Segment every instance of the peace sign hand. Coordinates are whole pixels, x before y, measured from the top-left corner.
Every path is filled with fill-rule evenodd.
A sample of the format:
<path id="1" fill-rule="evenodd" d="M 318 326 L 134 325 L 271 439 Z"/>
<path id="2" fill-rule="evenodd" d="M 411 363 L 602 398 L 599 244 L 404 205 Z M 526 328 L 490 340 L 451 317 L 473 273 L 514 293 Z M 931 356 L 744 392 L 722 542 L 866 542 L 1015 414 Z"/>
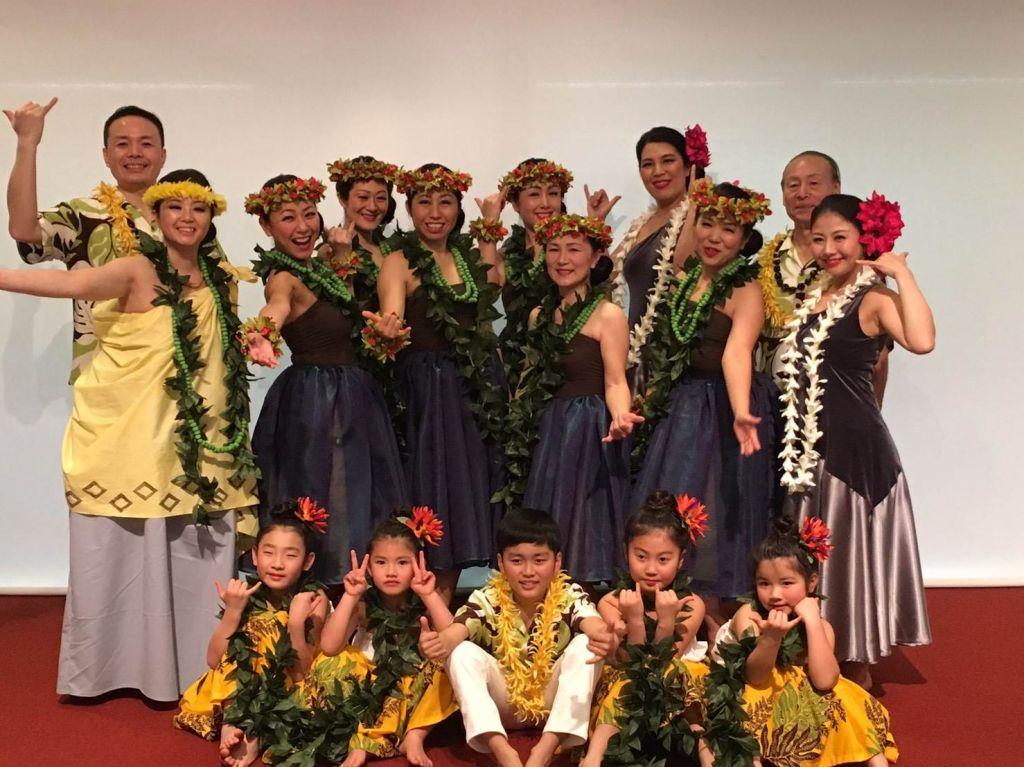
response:
<path id="1" fill-rule="evenodd" d="M 503 187 L 496 192 L 483 198 L 474 198 L 483 218 L 490 221 L 499 219 L 506 203 L 507 195 L 507 189 Z"/>
<path id="2" fill-rule="evenodd" d="M 367 553 L 360 564 L 355 551 L 350 549 L 351 565 L 351 570 L 344 576 L 343 583 L 344 589 L 346 594 L 357 599 L 361 599 L 368 587 L 368 583 L 366 575 L 370 557 Z"/>
<path id="3" fill-rule="evenodd" d="M 421 550 L 418 557 L 413 559 L 412 563 L 413 569 L 413 578 L 411 582 L 411 587 L 414 593 L 418 595 L 422 600 L 434 593 L 436 588 L 436 575 L 427 568 L 425 560 L 425 552 Z"/>
<path id="4" fill-rule="evenodd" d="M 3 110 L 16 134 L 20 143 L 31 146 L 37 146 L 41 141 L 44 126 L 45 118 L 48 113 L 58 101 L 57 97 L 53 97 L 47 104 L 41 105 L 31 101 L 26 103 L 14 110 Z"/>
<path id="5" fill-rule="evenodd" d="M 604 220 L 612 209 L 622 197 L 618 195 L 610 199 L 607 193 L 604 189 L 599 189 L 592 196 L 588 187 L 585 183 L 584 188 L 584 192 L 587 202 L 587 215 L 593 217 Z"/>
<path id="6" fill-rule="evenodd" d="M 223 603 L 226 611 L 241 613 L 248 603 L 250 598 L 263 584 L 259 580 L 252 588 L 248 587 L 245 581 L 237 579 L 230 579 L 225 589 L 217 580 L 215 584 L 219 598 Z"/>
<path id="7" fill-rule="evenodd" d="M 396 313 L 392 312 L 385 315 L 368 311 L 363 311 L 362 316 L 372 324 L 374 332 L 381 338 L 391 340 L 401 337 L 408 336 L 411 332 L 411 327 L 403 327 L 403 323 Z"/>
<path id="8" fill-rule="evenodd" d="M 353 221 L 342 227 L 333 227 L 327 230 L 327 242 L 331 250 L 333 255 L 341 257 L 347 256 L 351 252 L 356 233 L 355 222 Z"/>
<path id="9" fill-rule="evenodd" d="M 628 437 L 631 433 L 635 425 L 639 424 L 644 422 L 644 417 L 632 412 L 625 412 L 614 417 L 610 424 L 608 433 L 602 440 L 603 443 L 608 443 Z"/>

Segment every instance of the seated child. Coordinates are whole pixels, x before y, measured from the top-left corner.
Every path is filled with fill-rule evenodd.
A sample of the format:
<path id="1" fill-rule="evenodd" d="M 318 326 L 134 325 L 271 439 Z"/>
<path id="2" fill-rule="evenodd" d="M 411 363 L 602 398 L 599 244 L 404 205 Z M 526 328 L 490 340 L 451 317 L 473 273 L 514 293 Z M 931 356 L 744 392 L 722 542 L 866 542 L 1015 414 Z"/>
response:
<path id="1" fill-rule="evenodd" d="M 819 598 L 813 593 L 819 584 L 818 566 L 830 554 L 829 532 L 820 519 L 808 518 L 799 532 L 793 519 L 785 515 L 773 522 L 773 529 L 754 552 L 756 602 L 743 606 L 718 634 L 718 652 L 727 659 L 739 653 L 745 654 L 743 705 L 750 718 L 744 725 L 757 741 L 763 762 L 770 764 L 829 766 L 850 763 L 866 763 L 871 767 L 883 767 L 898 758 L 886 709 L 865 690 L 842 676 L 834 653 L 834 628 L 821 615 Z"/>
<path id="2" fill-rule="evenodd" d="M 457 612 L 452 625 L 441 631 L 424 631 L 420 638 L 420 650 L 426 657 L 447 658 L 448 673 L 463 716 L 468 744 L 476 751 L 492 753 L 502 767 L 524 767 L 508 740 L 505 729 L 543 725 L 543 732 L 525 764 L 529 767 L 549 765 L 557 749 L 574 747 L 585 743 L 594 686 L 598 679 L 602 661 L 617 648 L 616 638 L 582 589 L 561 570 L 561 546 L 558 526 L 547 513 L 527 509 L 508 512 L 498 526 L 496 538 L 498 570 L 485 587 L 472 593 L 466 605 Z"/>
<path id="3" fill-rule="evenodd" d="M 371 534 L 367 553 L 360 563 L 355 552 L 350 552 L 352 567 L 343 580 L 344 593 L 321 634 L 321 654 L 314 662 L 301 688 L 292 695 L 301 710 L 301 723 L 289 749 L 272 749 L 271 757 L 278 760 L 301 750 L 311 763 L 342 763 L 343 767 L 361 767 L 369 757 L 388 758 L 403 754 L 411 765 L 431 767 L 424 748 L 425 738 L 434 725 L 451 715 L 457 707 L 441 662 L 422 659 L 416 650 L 419 633 L 429 627 L 428 618 L 440 630 L 451 624 L 452 615 L 436 587 L 436 576 L 426 568 L 423 544 L 437 545 L 442 535 L 441 524 L 426 507 L 415 507 L 409 516 L 396 516 L 381 523 Z"/>
<path id="4" fill-rule="evenodd" d="M 232 578 L 226 587 L 215 583 L 225 609 L 208 646 L 207 659 L 210 669 L 183 694 L 174 725 L 209 740 L 220 739 L 221 763 L 235 767 L 245 767 L 255 761 L 259 752 L 261 735 L 266 731 L 251 718 L 248 703 L 270 691 L 283 690 L 282 700 L 293 686 L 302 680 L 314 657 L 317 641 L 330 605 L 325 594 L 305 578 L 314 560 L 312 549 L 315 535 L 326 529 L 326 512 L 306 497 L 273 508 L 258 533 L 252 556 L 259 580 L 253 585 Z M 294 661 L 283 667 L 278 661 L 292 655 L 294 649 Z"/>
<path id="5" fill-rule="evenodd" d="M 601 616 L 625 638 L 628 645 L 644 649 L 629 656 L 620 648 L 615 668 L 606 667 L 601 688 L 607 688 L 599 703 L 594 730 L 581 767 L 600 767 L 611 740 L 620 732 L 626 719 L 634 722 L 627 735 L 634 745 L 618 744 L 607 763 L 634 764 L 642 757 L 651 758 L 655 751 L 665 758 L 684 750 L 698 757 L 702 767 L 714 763 L 708 745 L 699 734 L 705 727 L 704 679 L 708 674 L 706 642 L 698 642 L 695 635 L 705 617 L 703 600 L 690 592 L 682 572 L 686 550 L 706 531 L 707 523 L 703 505 L 691 498 L 656 491 L 626 523 L 625 550 L 630 577 L 623 587 L 606 594 L 597 605 Z M 651 711 L 651 702 L 631 697 L 634 674 L 646 675 L 653 661 L 657 666 L 654 682 L 665 692 L 660 711 Z M 676 720 L 687 729 L 683 733 L 674 732 Z M 622 668 L 632 662 L 634 669 Z"/>

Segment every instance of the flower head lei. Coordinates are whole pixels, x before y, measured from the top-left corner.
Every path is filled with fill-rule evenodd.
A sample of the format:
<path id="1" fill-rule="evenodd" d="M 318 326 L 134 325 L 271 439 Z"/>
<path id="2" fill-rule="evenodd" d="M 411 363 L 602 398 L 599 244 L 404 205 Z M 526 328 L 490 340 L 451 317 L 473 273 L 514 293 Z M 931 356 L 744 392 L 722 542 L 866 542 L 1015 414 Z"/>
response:
<path id="1" fill-rule="evenodd" d="M 418 540 L 422 549 L 427 545 L 438 546 L 444 535 L 443 523 L 428 506 L 413 506 L 409 517 L 399 515 L 396 519 L 407 526 Z"/>
<path id="2" fill-rule="evenodd" d="M 707 168 L 711 162 L 711 157 L 708 145 L 707 134 L 698 123 L 691 127 L 688 126 L 684 134 L 686 158 L 691 163 L 696 165 L 701 168 Z"/>
<path id="3" fill-rule="evenodd" d="M 751 189 L 740 186 L 738 180 L 731 183 L 750 195 L 750 199 L 739 199 L 727 197 L 718 193 L 714 182 L 707 177 L 695 181 L 690 196 L 698 208 L 698 214 L 712 211 L 716 217 L 731 216 L 743 224 L 751 224 L 759 222 L 771 214 L 770 201 L 764 194 Z"/>
<path id="4" fill-rule="evenodd" d="M 463 193 L 467 191 L 472 182 L 472 178 L 469 174 L 440 167 L 421 170 L 403 170 L 398 174 L 397 183 L 400 192 L 408 196 L 423 192 L 444 191 Z"/>
<path id="5" fill-rule="evenodd" d="M 813 562 L 824 563 L 828 558 L 833 548 L 830 543 L 831 532 L 821 518 L 813 517 L 805 518 L 799 534 L 799 544 L 813 565 Z"/>
<path id="6" fill-rule="evenodd" d="M 168 199 L 190 199 L 207 203 L 211 208 L 215 216 L 224 213 L 227 208 L 226 200 L 222 195 L 215 193 L 210 187 L 188 180 L 175 182 L 161 182 L 149 187 L 143 195 L 143 202 L 152 209 L 157 202 Z"/>
<path id="7" fill-rule="evenodd" d="M 257 193 L 249 194 L 245 201 L 245 212 L 253 215 L 267 216 L 274 210 L 288 203 L 306 202 L 316 204 L 324 198 L 325 186 L 315 178 L 311 177 L 307 179 L 298 178 L 287 181 L 265 186 Z"/>
<path id="8" fill-rule="evenodd" d="M 373 159 L 356 158 L 352 159 L 339 159 L 327 165 L 331 182 L 349 182 L 378 179 L 390 184 L 396 183 L 402 171 L 397 165 Z"/>
<path id="9" fill-rule="evenodd" d="M 691 543 L 695 543 L 697 538 L 705 535 L 708 528 L 708 515 L 705 509 L 705 505 L 698 500 L 685 494 L 676 495 L 676 512 L 683 528 L 690 538 Z"/>
<path id="10" fill-rule="evenodd" d="M 321 535 L 326 532 L 329 515 L 326 510 L 310 497 L 301 497 L 296 500 L 295 516 L 310 530 L 317 535 Z"/>
<path id="11" fill-rule="evenodd" d="M 870 198 L 861 202 L 856 218 L 864 231 L 858 241 L 863 244 L 868 255 L 876 256 L 890 251 L 903 230 L 904 226 L 899 203 L 890 201 L 875 191 Z"/>
<path id="12" fill-rule="evenodd" d="M 511 193 L 520 191 L 528 187 L 548 183 L 553 183 L 559 186 L 563 195 L 570 188 L 573 180 L 573 174 L 566 168 L 549 160 L 530 163 L 524 163 L 510 171 L 501 179 L 499 186 Z"/>
<path id="13" fill-rule="evenodd" d="M 599 246 L 599 250 L 606 250 L 612 242 L 611 228 L 602 221 L 593 217 L 581 216 L 577 214 L 561 214 L 537 223 L 534 229 L 538 243 L 543 247 L 550 241 L 564 235 L 576 233 L 590 239 Z"/>

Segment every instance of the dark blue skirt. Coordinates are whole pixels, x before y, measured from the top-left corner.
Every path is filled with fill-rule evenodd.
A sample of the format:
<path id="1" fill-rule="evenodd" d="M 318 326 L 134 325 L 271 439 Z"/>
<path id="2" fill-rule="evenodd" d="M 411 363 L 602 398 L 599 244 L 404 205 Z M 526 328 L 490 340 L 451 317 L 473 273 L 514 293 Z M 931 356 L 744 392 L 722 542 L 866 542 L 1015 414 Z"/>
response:
<path id="1" fill-rule="evenodd" d="M 676 385 L 670 394 L 670 409 L 655 428 L 629 503 L 632 512 L 640 508 L 651 493 L 660 490 L 675 494 L 687 493 L 704 503 L 709 517 L 709 530 L 688 555 L 685 570 L 693 579 L 693 590 L 705 595 L 733 598 L 753 591 L 752 549 L 765 537 L 777 497 L 777 444 L 780 433 L 776 406 L 778 393 L 768 374 L 754 373 L 750 402 L 751 413 L 762 419 L 757 429 L 762 449 L 748 457 L 741 457 L 733 428 L 733 414 L 723 376 L 685 378 Z"/>
<path id="2" fill-rule="evenodd" d="M 330 517 L 327 533 L 319 539 L 312 573 L 324 584 L 339 584 L 350 567 L 349 549 L 365 554 L 372 529 L 401 505 L 408 503 L 408 495 L 393 429 L 381 389 L 370 373 L 355 364 L 327 367 L 312 365 L 292 365 L 279 375 L 268 392 L 254 432 L 253 446 L 262 476 L 259 485 L 262 514 L 275 504 L 309 495 L 328 510 Z"/>
<path id="3" fill-rule="evenodd" d="M 624 567 L 623 550 L 624 525 L 629 494 L 629 440 L 601 443 L 608 432 L 610 417 L 603 398 L 598 395 L 571 397 L 555 397 L 543 414 L 539 427 L 539 440 L 533 452 L 530 473 L 524 498 L 524 506 L 549 512 L 559 524 L 563 547 L 563 567 L 575 580 L 592 583 L 613 580 L 615 569 Z"/>
<path id="4" fill-rule="evenodd" d="M 412 504 L 429 506 L 444 524 L 444 537 L 438 547 L 427 546 L 427 562 L 433 570 L 450 570 L 492 563 L 494 527 L 502 506 L 490 502 L 491 495 L 502 486 L 503 457 L 499 446 L 484 443 L 467 403 L 468 394 L 450 352 L 431 350 L 405 350 L 396 359 L 396 374 L 400 395 L 405 405 L 405 441 L 403 461 Z M 495 356 L 491 373 L 494 386 L 505 390 L 500 364 Z"/>

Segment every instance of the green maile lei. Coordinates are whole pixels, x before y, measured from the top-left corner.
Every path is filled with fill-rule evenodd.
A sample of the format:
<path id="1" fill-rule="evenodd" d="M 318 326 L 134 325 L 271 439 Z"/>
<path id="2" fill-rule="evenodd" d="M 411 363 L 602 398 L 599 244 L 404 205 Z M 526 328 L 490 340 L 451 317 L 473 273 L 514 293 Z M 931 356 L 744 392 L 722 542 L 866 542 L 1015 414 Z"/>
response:
<path id="1" fill-rule="evenodd" d="M 509 385 L 514 389 L 522 370 L 523 350 L 529 330 L 529 315 L 534 308 L 541 305 L 548 295 L 557 292 L 553 283 L 546 276 L 544 259 L 535 259 L 532 254 L 527 254 L 526 231 L 523 226 L 516 224 L 511 227 L 511 234 L 503 243 L 502 250 L 505 261 L 505 287 L 502 292 L 503 306 L 506 322 L 499 336 Z"/>
<path id="2" fill-rule="evenodd" d="M 197 319 L 190 300 L 181 295 L 188 281 L 171 266 L 165 245 L 140 231 L 139 236 L 140 250 L 154 266 L 161 286 L 152 302 L 153 306 L 168 306 L 171 311 L 171 327 L 175 373 L 165 380 L 164 388 L 177 404 L 176 432 L 179 438 L 174 444 L 184 473 L 171 479 L 174 484 L 200 497 L 192 511 L 193 524 L 209 525 L 211 510 L 209 505 L 222 501 L 223 491 L 216 480 L 203 475 L 200 467 L 203 450 L 232 456 L 234 470 L 228 481 L 237 488 L 260 475 L 248 443 L 249 410 L 248 371 L 236 336 L 240 323 L 232 305 L 230 290 L 233 278 L 221 267 L 216 244 L 212 242 L 200 247 L 197 263 L 206 285 L 211 291 L 215 304 L 221 342 L 224 367 L 224 385 L 227 390 L 226 405 L 220 416 L 228 423 L 221 433 L 228 440 L 223 444 L 215 444 L 207 436 L 201 422 L 209 409 L 194 386 L 195 374 L 206 365 L 201 358 Z"/>
<path id="3" fill-rule="evenodd" d="M 758 266 L 739 255 L 721 270 L 713 279 L 696 304 L 690 304 L 688 300 L 701 274 L 701 264 L 695 260 L 690 261 L 682 278 L 673 278 L 674 292 L 666 304 L 668 311 L 661 310 L 643 355 L 650 375 L 648 389 L 642 404 L 642 414 L 646 420 L 635 428 L 632 456 L 635 467 L 642 464 L 649 441 L 659 420 L 667 413 L 672 387 L 684 374 L 689 366 L 690 356 L 699 343 L 713 311 L 727 301 L 734 289 L 756 278 L 758 273 Z"/>
<path id="4" fill-rule="evenodd" d="M 561 386 L 565 377 L 562 362 L 571 342 L 607 295 L 607 290 L 590 288 L 583 298 L 566 307 L 561 307 L 561 297 L 556 290 L 545 296 L 535 323 L 526 333 L 526 341 L 522 346 L 524 366 L 515 396 L 510 404 L 505 430 L 506 485 L 494 494 L 491 502 L 504 502 L 512 506 L 519 506 L 525 491 L 531 467 L 532 450 L 537 441 L 540 422 L 544 411 Z M 556 313 L 561 310 L 562 323 L 555 322 Z"/>
<path id="5" fill-rule="evenodd" d="M 494 307 L 498 292 L 497 286 L 486 279 L 486 271 L 468 235 L 452 235 L 448 242 L 458 268 L 465 284 L 461 293 L 452 288 L 442 275 L 433 254 L 422 242 L 415 232 L 397 234 L 387 241 L 392 250 L 401 250 L 409 265 L 421 283 L 415 292 L 426 297 L 427 315 L 443 332 L 461 379 L 467 384 L 469 391 L 465 401 L 484 440 L 492 444 L 502 444 L 504 440 L 504 416 L 507 406 L 505 389 L 493 382 L 491 372 L 496 360 L 497 340 L 491 323 L 500 316 Z M 457 303 L 475 304 L 476 316 L 473 325 L 467 328 L 458 321 L 455 312 Z"/>

